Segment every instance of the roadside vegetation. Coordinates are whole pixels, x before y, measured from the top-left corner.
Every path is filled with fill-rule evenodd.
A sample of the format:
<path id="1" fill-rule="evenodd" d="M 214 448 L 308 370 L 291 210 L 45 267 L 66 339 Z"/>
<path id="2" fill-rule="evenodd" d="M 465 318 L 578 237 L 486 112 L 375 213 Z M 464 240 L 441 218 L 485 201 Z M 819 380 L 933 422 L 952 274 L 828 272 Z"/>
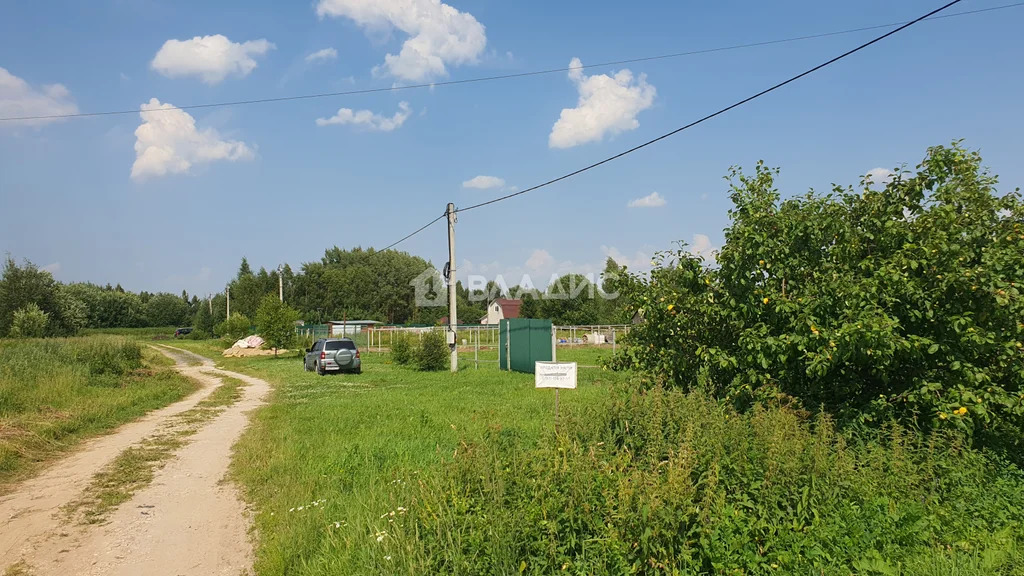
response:
<path id="1" fill-rule="evenodd" d="M 619 284 L 629 311 L 647 320 L 629 333 L 617 365 L 646 372 L 673 388 L 706 390 L 741 410 L 783 394 L 807 410 L 824 410 L 844 425 L 862 424 L 875 427 L 895 421 L 924 435 L 933 430 L 959 430 L 981 445 L 1024 464 L 1024 203 L 1019 192 L 997 193 L 996 178 L 985 171 L 979 154 L 956 145 L 932 148 L 915 172 L 896 174 L 886 186 L 843 189 L 783 199 L 773 183 L 778 172 L 759 164 L 753 176 L 732 170 L 730 196 L 734 204 L 724 244 L 712 268 L 683 250 L 660 255 L 650 278 L 628 274 Z"/>
<path id="2" fill-rule="evenodd" d="M 83 439 L 105 433 L 150 411 L 180 399 L 197 388 L 194 383 L 166 368 L 166 362 L 159 353 L 146 349 L 136 341 L 114 336 L 93 335 L 88 337 L 14 340 L 0 340 L 0 491 L 37 469 L 42 464 L 71 450 Z"/>
<path id="3" fill-rule="evenodd" d="M 362 544 L 349 566 L 368 566 L 363 573 L 526 574 L 851 574 L 880 575 L 1019 574 L 1024 562 L 1024 477 L 1016 467 L 972 449 L 957 432 L 936 432 L 922 438 L 894 423 L 874 432 L 842 433 L 824 413 L 813 417 L 788 405 L 761 404 L 743 414 L 699 392 L 653 389 L 617 390 L 602 404 L 574 414 L 557 435 L 550 434 L 534 448 L 494 430 L 468 439 L 459 454 L 451 458 L 439 476 L 423 477 L 413 467 L 403 478 L 408 489 L 390 489 L 390 499 L 407 510 L 395 523 L 378 520 L 375 529 L 389 533 L 380 544 Z"/>

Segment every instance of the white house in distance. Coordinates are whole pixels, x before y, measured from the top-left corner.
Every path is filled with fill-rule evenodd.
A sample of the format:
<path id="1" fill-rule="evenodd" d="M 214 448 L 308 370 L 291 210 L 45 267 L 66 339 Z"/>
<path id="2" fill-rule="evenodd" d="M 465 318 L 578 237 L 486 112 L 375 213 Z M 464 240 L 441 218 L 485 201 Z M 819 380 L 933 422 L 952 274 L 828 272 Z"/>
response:
<path id="1" fill-rule="evenodd" d="M 521 300 L 507 299 L 496 299 L 488 304 L 487 311 L 487 315 L 481 318 L 480 323 L 484 325 L 496 325 L 503 319 L 511 319 L 520 317 Z"/>

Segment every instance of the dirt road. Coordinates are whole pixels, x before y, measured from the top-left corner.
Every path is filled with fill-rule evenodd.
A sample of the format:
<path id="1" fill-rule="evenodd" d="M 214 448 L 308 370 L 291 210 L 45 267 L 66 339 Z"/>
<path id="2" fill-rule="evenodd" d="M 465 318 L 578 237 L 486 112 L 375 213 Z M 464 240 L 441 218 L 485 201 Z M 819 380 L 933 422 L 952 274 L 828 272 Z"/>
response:
<path id="1" fill-rule="evenodd" d="M 31 575 L 219 575 L 237 576 L 249 572 L 252 562 L 252 547 L 249 532 L 250 521 L 234 487 L 222 481 L 228 469 L 231 448 L 248 423 L 248 412 L 262 404 L 269 389 L 267 382 L 244 375 L 216 369 L 211 361 L 182 350 L 161 347 L 161 351 L 176 360 L 176 369 L 203 384 L 201 390 L 186 399 L 152 413 L 104 437 L 88 442 L 80 451 L 60 461 L 0 499 L 0 574 L 14 564 Z M 230 376 L 246 382 L 241 399 L 205 424 L 154 477 L 152 482 L 118 507 L 103 525 L 81 526 L 67 520 L 60 507 L 79 498 L 94 475 L 124 450 L 167 427 L 172 418 L 194 407 L 219 385 L 218 375 Z"/>

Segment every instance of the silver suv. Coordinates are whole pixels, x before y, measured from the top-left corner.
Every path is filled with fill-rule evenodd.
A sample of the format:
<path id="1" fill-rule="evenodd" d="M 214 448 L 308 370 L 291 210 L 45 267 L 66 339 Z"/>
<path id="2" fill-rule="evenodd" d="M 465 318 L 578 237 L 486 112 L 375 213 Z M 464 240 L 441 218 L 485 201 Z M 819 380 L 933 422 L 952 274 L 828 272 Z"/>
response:
<path id="1" fill-rule="evenodd" d="M 329 372 L 349 372 L 357 374 L 361 374 L 361 363 L 360 354 L 354 342 L 348 338 L 318 339 L 311 348 L 307 350 L 304 359 L 304 370 L 309 371 L 315 371 L 322 376 Z"/>

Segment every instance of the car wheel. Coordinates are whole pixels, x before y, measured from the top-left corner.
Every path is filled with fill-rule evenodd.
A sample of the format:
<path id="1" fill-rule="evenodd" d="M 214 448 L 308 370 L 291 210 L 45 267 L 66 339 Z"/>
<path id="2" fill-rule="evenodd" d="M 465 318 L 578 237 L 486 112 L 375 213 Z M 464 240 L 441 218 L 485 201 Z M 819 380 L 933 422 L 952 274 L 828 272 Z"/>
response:
<path id="1" fill-rule="evenodd" d="M 326 373 L 323 368 L 318 362 L 315 367 L 317 374 L 323 377 Z"/>

